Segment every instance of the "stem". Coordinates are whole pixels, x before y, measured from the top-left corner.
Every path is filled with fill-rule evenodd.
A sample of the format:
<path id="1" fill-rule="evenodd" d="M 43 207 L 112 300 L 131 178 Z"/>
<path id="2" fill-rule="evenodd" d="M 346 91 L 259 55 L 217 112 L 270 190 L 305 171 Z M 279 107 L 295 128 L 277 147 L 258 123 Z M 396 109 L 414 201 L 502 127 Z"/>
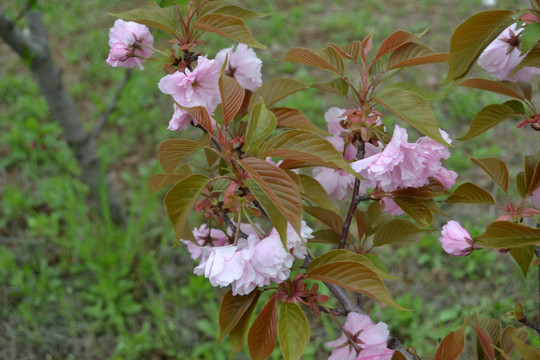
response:
<path id="1" fill-rule="evenodd" d="M 530 321 L 526 318 L 519 320 L 519 322 L 532 329 L 540 336 L 540 326 L 534 322 Z"/>

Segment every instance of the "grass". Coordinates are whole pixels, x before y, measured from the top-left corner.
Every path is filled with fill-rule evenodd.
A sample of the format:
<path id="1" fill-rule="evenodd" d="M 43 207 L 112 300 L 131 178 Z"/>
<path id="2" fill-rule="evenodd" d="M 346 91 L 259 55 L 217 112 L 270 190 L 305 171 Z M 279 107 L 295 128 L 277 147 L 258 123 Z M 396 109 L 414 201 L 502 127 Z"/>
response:
<path id="1" fill-rule="evenodd" d="M 133 74 L 99 140 L 99 154 L 128 211 L 128 226 L 122 230 L 97 216 L 86 204 L 87 189 L 77 178 L 81 172 L 28 71 L 5 44 L 0 44 L 0 189 L 0 333 L 0 359 L 228 359 L 228 340 L 217 345 L 219 299 L 225 291 L 213 288 L 205 279 L 192 275 L 193 264 L 182 247 L 173 248 L 174 236 L 161 202 L 165 191 L 150 195 L 146 185 L 147 178 L 158 171 L 157 150 L 159 142 L 174 135 L 164 129 L 172 110 L 169 100 L 160 94 L 156 84 L 162 74 L 158 66 L 150 63 L 144 73 Z M 439 338 L 459 326 L 463 315 L 476 311 L 498 318 L 515 299 L 523 303 L 527 312 L 535 313 L 534 280 L 521 278 L 515 265 L 506 257 L 494 252 L 478 252 L 465 259 L 448 258 L 439 247 L 436 234 L 428 235 L 415 247 L 384 249 L 381 254 L 391 273 L 404 279 L 389 284 L 398 302 L 414 311 L 399 312 L 372 304 L 374 320 L 389 322 L 392 332 L 423 354 L 432 354 Z M 469 2 L 424 0 L 415 2 L 401 0 L 352 2 L 343 0 L 330 2 L 258 1 L 238 1 L 270 16 L 250 23 L 258 40 L 269 48 L 258 52 L 264 63 L 264 79 L 286 76 L 308 82 L 318 82 L 331 79 L 321 71 L 311 71 L 300 65 L 280 62 L 288 48 L 296 46 L 319 48 L 331 42 L 342 45 L 351 40 L 363 38 L 374 26 L 376 42 L 398 28 L 416 32 L 433 26 L 425 41 L 438 51 L 447 51 L 448 35 L 461 19 L 482 8 L 480 1 Z M 74 98 L 89 130 L 97 123 L 124 72 L 105 66 L 107 31 L 114 20 L 106 15 L 144 4 L 143 0 L 128 4 L 119 0 L 72 2 L 52 0 L 42 7 L 55 59 L 64 71 L 64 82 Z M 464 134 L 472 117 L 485 104 L 502 100 L 496 96 L 457 88 L 439 89 L 437 85 L 444 78 L 444 65 L 428 70 L 412 69 L 403 74 L 401 80 L 414 81 L 435 91 L 447 92 L 447 98 L 433 104 L 442 127 L 454 137 Z M 503 141 L 509 133 L 527 148 L 520 132 L 505 124 L 468 143 L 456 143 L 447 167 L 478 179 L 487 178 L 474 168 L 467 157 L 497 156 L 507 160 L 515 159 L 524 148 L 509 148 Z M 301 108 L 315 123 L 322 124 L 324 112 L 331 106 L 346 106 L 335 98 L 310 90 L 296 94 L 282 104 Z M 332 323 L 310 319 L 313 335 L 305 359 L 321 359 L 329 356 L 324 344 L 338 335 Z M 232 44 L 226 40 L 208 36 L 209 54 Z M 478 233 L 489 217 L 476 217 L 466 226 Z M 16 16 L 19 1 L 12 0 L 2 5 L 11 17 Z M 459 218 L 466 206 L 447 211 L 450 216 Z M 500 1 L 503 8 L 517 6 L 510 1 Z M 280 359 L 276 351 L 272 359 Z"/>

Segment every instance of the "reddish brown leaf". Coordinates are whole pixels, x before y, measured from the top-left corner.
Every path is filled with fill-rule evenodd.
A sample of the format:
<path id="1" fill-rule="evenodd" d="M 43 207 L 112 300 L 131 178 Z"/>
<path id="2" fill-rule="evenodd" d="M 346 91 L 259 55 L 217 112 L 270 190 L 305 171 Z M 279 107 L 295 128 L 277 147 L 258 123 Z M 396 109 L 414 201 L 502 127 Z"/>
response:
<path id="1" fill-rule="evenodd" d="M 441 342 L 438 348 L 435 356 L 435 360 L 453 360 L 457 359 L 464 349 L 465 345 L 465 339 L 466 319 L 461 328 L 448 334 Z"/>
<path id="2" fill-rule="evenodd" d="M 477 338 L 477 352 L 480 359 L 481 355 L 479 352 L 481 352 L 490 360 L 494 360 L 495 354 L 494 344 L 492 340 L 487 331 L 480 327 L 476 325 L 474 327 L 476 331 Z"/>
<path id="3" fill-rule="evenodd" d="M 327 135 L 328 133 L 320 129 L 316 126 L 308 119 L 306 115 L 299 110 L 293 108 L 279 107 L 270 109 L 270 111 L 273 112 L 277 119 L 277 126 L 282 127 L 294 129 L 298 129 L 305 130 L 322 134 Z"/>
<path id="4" fill-rule="evenodd" d="M 380 58 L 385 55 L 412 41 L 416 39 L 418 36 L 401 30 L 398 30 L 388 36 L 381 44 L 375 58 L 376 59 Z"/>
<path id="5" fill-rule="evenodd" d="M 202 106 L 199 106 L 188 108 L 183 107 L 179 105 L 182 109 L 186 111 L 194 118 L 195 122 L 201 125 L 209 134 L 213 134 L 213 130 L 212 121 L 210 116 L 206 108 Z"/>
<path id="6" fill-rule="evenodd" d="M 479 159 L 471 158 L 471 161 L 483 169 L 502 189 L 506 194 L 508 190 L 509 175 L 508 170 L 505 163 L 499 159 L 493 158 L 487 158 Z"/>
<path id="7" fill-rule="evenodd" d="M 293 48 L 286 54 L 284 60 L 286 61 L 298 63 L 322 69 L 335 73 L 339 75 L 340 73 L 338 69 L 332 64 L 327 54 L 325 53 L 326 57 L 320 56 L 324 53 L 320 52 L 318 53 L 310 49 L 302 48 Z"/>
<path id="8" fill-rule="evenodd" d="M 229 334 L 231 341 L 231 356 L 236 351 L 241 351 L 243 348 L 244 339 L 245 339 L 250 320 L 257 303 L 260 296 L 260 291 L 256 291 L 257 294 L 255 299 L 251 303 L 248 309 L 244 312 L 242 316 L 237 323 L 235 327 L 231 330 Z"/>
<path id="9" fill-rule="evenodd" d="M 474 184 L 469 182 L 467 182 L 459 186 L 454 192 L 445 202 L 452 203 L 467 203 L 490 204 L 495 204 L 494 200 L 490 193 Z"/>
<path id="10" fill-rule="evenodd" d="M 483 246 L 493 248 L 501 249 L 519 247 L 524 246 L 535 245 L 540 242 L 540 229 L 506 221 L 497 221 L 490 224 L 484 233 L 476 238 L 476 240 L 481 242 Z"/>
<path id="11" fill-rule="evenodd" d="M 400 351 L 396 350 L 393 355 L 392 358 L 392 360 L 407 360 L 407 358 Z"/>
<path id="12" fill-rule="evenodd" d="M 360 52 L 362 49 L 362 42 L 357 40 L 351 42 L 345 46 L 344 50 L 349 56 L 353 61 L 356 61 Z"/>
<path id="13" fill-rule="evenodd" d="M 360 240 L 364 235 L 366 231 L 366 222 L 367 214 L 361 210 L 355 209 L 355 210 L 354 216 L 357 227 L 358 237 Z"/>
<path id="14" fill-rule="evenodd" d="M 237 114 L 243 103 L 245 91 L 243 87 L 234 79 L 222 73 L 219 80 L 219 88 L 222 102 L 223 120 L 226 127 L 234 118 L 236 114 Z"/>
<path id="15" fill-rule="evenodd" d="M 407 214 L 412 218 L 421 226 L 428 226 L 433 224 L 434 219 L 433 215 L 432 210 L 425 200 L 416 197 L 404 196 L 394 196 L 393 199 L 400 208 Z"/>
<path id="16" fill-rule="evenodd" d="M 270 356 L 275 346 L 277 335 L 277 301 L 274 293 L 270 298 L 269 301 L 263 308 L 256 318 L 251 327 L 248 334 L 248 346 L 250 354 L 253 360 L 263 360 Z"/>
<path id="17" fill-rule="evenodd" d="M 255 48 L 265 49 L 265 46 L 256 41 L 242 19 L 229 15 L 217 13 L 212 13 L 199 17 L 197 21 L 192 26 L 197 29 L 212 32 Z"/>
<path id="18" fill-rule="evenodd" d="M 489 80 L 477 78 L 471 78 L 473 79 L 468 79 L 459 84 L 461 86 L 479 89 L 493 92 L 519 99 L 523 101 L 524 97 L 522 91 L 520 87 L 514 83 L 508 82 L 500 82 Z"/>
<path id="19" fill-rule="evenodd" d="M 152 193 L 162 188 L 172 184 L 191 174 L 190 172 L 185 174 L 156 174 L 151 176 L 148 180 L 148 185 Z"/>
<path id="20" fill-rule="evenodd" d="M 343 228 L 343 220 L 341 216 L 334 211 L 317 206 L 306 206 L 304 209 L 307 213 L 314 217 L 329 227 L 337 233 L 341 235 Z"/>
<path id="21" fill-rule="evenodd" d="M 204 143 L 197 141 L 178 139 L 169 139 L 161 142 L 159 149 L 159 158 L 161 166 L 167 174 L 172 174 L 180 163 L 186 156 L 199 149 L 208 147 Z"/>
<path id="22" fill-rule="evenodd" d="M 526 329 L 522 328 L 517 329 L 512 326 L 507 326 L 503 331 L 501 338 L 501 348 L 505 353 L 509 355 L 513 353 L 517 349 L 512 339 L 513 335 L 521 341 L 525 341 L 529 337 L 529 333 Z"/>
<path id="23" fill-rule="evenodd" d="M 530 180 L 529 187 L 527 191 L 528 196 L 534 192 L 534 191 L 540 187 L 540 161 L 538 162 L 537 162 L 536 166 Z"/>
<path id="24" fill-rule="evenodd" d="M 307 88 L 309 87 L 309 85 L 292 79 L 284 78 L 278 78 L 265 83 L 253 93 L 250 107 L 260 102 L 260 98 L 262 97 L 264 104 L 268 107 L 292 94 Z"/>
<path id="25" fill-rule="evenodd" d="M 255 290 L 248 294 L 243 296 L 239 295 L 235 296 L 232 294 L 232 290 L 229 290 L 223 297 L 220 308 L 219 316 L 220 334 L 218 341 L 221 341 L 222 338 L 227 335 L 235 328 L 245 312 L 249 309 L 253 302 L 257 300 L 260 294 L 259 290 Z"/>
<path id="26" fill-rule="evenodd" d="M 448 54 L 435 54 L 409 59 L 402 61 L 394 65 L 389 69 L 394 69 L 412 66 L 428 64 L 439 63 L 448 61 Z"/>

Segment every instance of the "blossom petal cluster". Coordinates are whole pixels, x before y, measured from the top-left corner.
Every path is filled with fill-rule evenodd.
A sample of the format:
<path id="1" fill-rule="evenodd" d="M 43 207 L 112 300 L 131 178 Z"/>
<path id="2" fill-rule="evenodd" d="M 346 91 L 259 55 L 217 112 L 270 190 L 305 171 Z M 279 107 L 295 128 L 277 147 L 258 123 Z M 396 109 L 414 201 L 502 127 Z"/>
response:
<path id="1" fill-rule="evenodd" d="M 475 248 L 474 241 L 469 233 L 457 222 L 451 219 L 447 224 L 443 226 L 439 240 L 445 252 L 451 255 L 456 256 L 466 256 L 470 254 Z"/>
<path id="2" fill-rule="evenodd" d="M 447 189 L 454 185 L 457 177 L 456 173 L 443 167 L 440 160 L 449 158 L 450 154 L 446 147 L 427 137 L 423 137 L 414 143 L 409 143 L 407 130 L 396 125 L 392 139 L 381 152 L 352 163 L 351 167 L 366 179 L 370 187 L 376 187 L 384 191 L 390 192 L 399 188 L 416 187 L 421 187 L 429 183 L 429 178 L 433 177 L 440 181 Z M 442 135 L 449 140 L 447 134 L 441 130 Z"/>
<path id="3" fill-rule="evenodd" d="M 152 50 L 154 39 L 147 26 L 134 22 L 117 19 L 112 27 L 109 31 L 109 41 L 110 51 L 106 62 L 113 67 L 121 67 L 132 68 L 136 66 L 141 70 L 145 69 L 142 64 L 145 60 L 153 54 Z"/>
<path id="4" fill-rule="evenodd" d="M 501 80 L 528 82 L 533 75 L 540 74 L 540 68 L 536 67 L 524 67 L 512 75 L 512 72 L 528 53 L 522 55 L 521 53 L 519 36 L 524 28 L 518 28 L 517 24 L 513 24 L 507 28 L 491 43 L 487 46 L 478 59 L 478 64 L 487 71 L 495 78 Z"/>
<path id="5" fill-rule="evenodd" d="M 295 258 L 303 259 L 308 254 L 303 242 L 313 237 L 311 228 L 302 222 L 300 237 L 294 230 L 292 226 L 288 225 L 287 234 L 287 249 L 285 249 L 276 229 L 272 229 L 269 234 L 261 238 L 249 225 L 242 224 L 240 228 L 247 237 L 238 239 L 237 244 L 229 244 L 226 234 L 219 230 L 213 229 L 209 230 L 204 226 L 194 230 L 195 242 L 181 240 L 187 247 L 193 259 L 199 259 L 199 264 L 194 270 L 195 274 L 205 276 L 213 286 L 222 287 L 232 285 L 233 295 L 244 295 L 249 293 L 257 287 L 268 285 L 272 282 L 281 283 L 289 278 L 291 267 Z"/>
<path id="6" fill-rule="evenodd" d="M 334 348 L 328 360 L 389 360 L 392 358 L 394 351 L 387 348 L 387 341 L 389 337 L 389 333 L 387 325 L 382 322 L 374 324 L 369 316 L 351 312 L 347 316 L 343 329 L 349 334 L 345 335 L 344 331 L 338 339 L 328 343 L 326 345 Z"/>
<path id="7" fill-rule="evenodd" d="M 227 65 L 225 69 L 226 74 L 237 80 L 242 87 L 253 92 L 262 85 L 262 74 L 261 70 L 262 66 L 262 62 L 256 55 L 254 51 L 244 44 L 239 44 L 234 52 L 233 47 L 221 50 L 216 56 L 216 60 L 221 65 L 227 61 Z"/>

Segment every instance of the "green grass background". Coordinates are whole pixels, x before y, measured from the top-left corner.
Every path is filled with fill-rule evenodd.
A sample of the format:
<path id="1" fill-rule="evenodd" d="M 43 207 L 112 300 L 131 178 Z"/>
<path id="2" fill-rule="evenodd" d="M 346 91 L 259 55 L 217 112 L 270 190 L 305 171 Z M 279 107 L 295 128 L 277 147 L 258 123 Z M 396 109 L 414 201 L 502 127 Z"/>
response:
<path id="1" fill-rule="evenodd" d="M 169 98 L 158 91 L 156 83 L 164 75 L 158 64 L 147 64 L 144 73 L 136 70 L 121 95 L 116 108 L 99 139 L 99 148 L 104 170 L 119 193 L 128 212 L 128 226 L 123 230 L 98 217 L 86 204 L 87 189 L 78 179 L 80 171 L 27 68 L 4 43 L 0 47 L 0 359 L 227 359 L 230 346 L 226 340 L 217 345 L 219 302 L 225 290 L 212 288 L 206 279 L 191 275 L 194 264 L 181 246 L 173 249 L 174 235 L 162 204 L 163 190 L 151 195 L 146 185 L 148 177 L 159 171 L 156 149 L 162 140 L 177 135 L 165 130 L 172 108 Z M 535 270 L 525 280 L 508 256 L 481 250 L 466 258 L 452 258 L 443 253 L 434 232 L 412 247 L 383 249 L 380 253 L 390 272 L 402 278 L 388 285 L 397 302 L 413 311 L 400 312 L 367 302 L 375 321 L 387 321 L 393 334 L 407 346 L 414 346 L 424 359 L 431 359 L 439 339 L 460 325 L 464 316 L 477 313 L 503 320 L 502 314 L 518 300 L 530 315 L 537 309 Z M 470 14 L 487 8 L 479 1 L 441 0 L 287 1 L 248 0 L 233 2 L 269 15 L 249 23 L 258 40 L 269 47 L 256 53 L 263 59 L 264 80 L 283 75 L 311 83 L 329 79 L 324 73 L 281 61 L 286 51 L 293 46 L 318 48 L 332 42 L 341 45 L 363 37 L 374 27 L 376 44 L 396 29 L 417 32 L 432 27 L 424 42 L 439 51 L 446 52 L 451 31 Z M 47 26 L 53 57 L 63 71 L 64 83 L 75 100 L 88 130 L 97 124 L 125 71 L 106 66 L 108 31 L 114 20 L 106 14 L 144 5 L 143 1 L 97 0 L 80 1 L 44 0 L 39 3 Z M 487 104 L 503 100 L 499 96 L 438 85 L 446 75 L 446 65 L 435 65 L 424 68 L 413 68 L 401 73 L 399 80 L 412 81 L 447 96 L 433 104 L 442 128 L 455 138 L 463 134 L 477 111 Z M 447 166 L 491 190 L 493 184 L 469 162 L 469 157 L 500 156 L 516 170 L 522 153 L 532 150 L 531 134 L 508 123 L 500 126 L 468 143 L 456 143 Z M 331 106 L 346 106 L 341 100 L 309 89 L 286 100 L 284 104 L 302 109 L 316 124 L 323 125 L 323 113 Z M 313 337 L 304 359 L 326 359 L 329 353 L 323 344 L 339 334 L 328 320 L 310 319 Z M 453 218 L 459 219 L 476 236 L 496 214 L 485 208 L 456 207 L 443 209 Z M 209 35 L 207 52 L 212 55 L 231 42 Z M 0 6 L 13 19 L 25 2 L 6 0 Z M 501 8 L 525 7 L 526 1 L 498 1 Z M 164 47 L 165 36 L 155 36 Z M 170 0 L 157 2 L 169 6 Z M 440 225 L 449 218 L 439 218 Z"/>

